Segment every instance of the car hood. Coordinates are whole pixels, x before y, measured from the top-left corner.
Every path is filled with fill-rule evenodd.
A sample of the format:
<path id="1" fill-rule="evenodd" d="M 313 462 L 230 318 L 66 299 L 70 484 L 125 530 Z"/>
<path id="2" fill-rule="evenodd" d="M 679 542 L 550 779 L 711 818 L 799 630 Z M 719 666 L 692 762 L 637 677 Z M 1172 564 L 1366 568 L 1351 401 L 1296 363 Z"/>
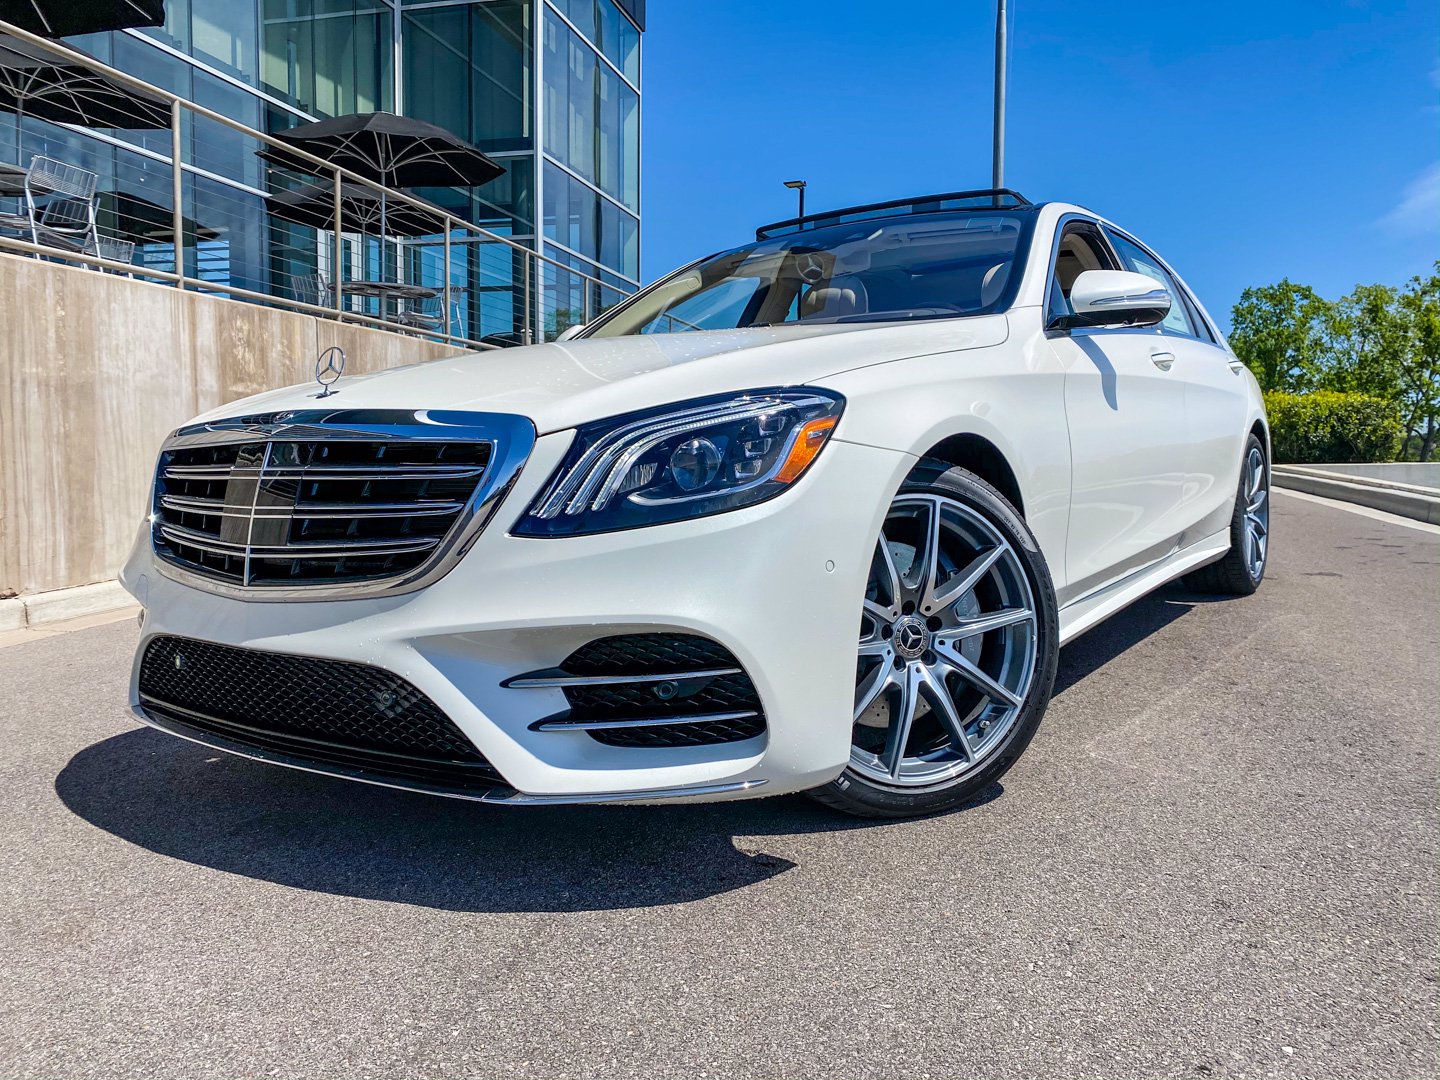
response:
<path id="1" fill-rule="evenodd" d="M 921 355 L 1001 344 L 1009 332 L 1004 315 L 904 324 L 828 324 L 585 339 L 468 354 L 362 375 L 341 377 L 323 404 L 334 409 L 454 410 L 510 413 L 530 417 L 541 435 L 600 418 L 690 398 L 755 388 L 812 383 L 845 370 Z M 319 387 L 313 382 L 267 392 L 223 406 L 197 418 L 200 422 L 276 410 L 315 409 Z"/>

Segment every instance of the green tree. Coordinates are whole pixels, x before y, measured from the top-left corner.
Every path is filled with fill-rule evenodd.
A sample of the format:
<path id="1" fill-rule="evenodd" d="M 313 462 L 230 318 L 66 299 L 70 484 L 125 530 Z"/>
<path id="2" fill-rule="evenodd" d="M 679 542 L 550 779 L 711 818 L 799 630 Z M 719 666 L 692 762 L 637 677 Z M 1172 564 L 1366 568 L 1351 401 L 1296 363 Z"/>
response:
<path id="1" fill-rule="evenodd" d="M 1232 329 L 1228 339 L 1236 354 L 1252 371 L 1263 390 L 1302 392 L 1315 386 L 1321 370 L 1332 306 L 1309 287 L 1285 279 L 1277 284 L 1246 288 L 1232 311 Z"/>
<path id="2" fill-rule="evenodd" d="M 1398 402 L 1400 395 L 1400 370 L 1412 346 L 1410 316 L 1399 305 L 1399 290 L 1385 285 L 1357 285 L 1351 293 L 1329 307 L 1324 320 L 1325 340 L 1318 356 L 1317 388 L 1347 393 L 1360 393 Z"/>
<path id="3" fill-rule="evenodd" d="M 1408 442 L 1418 442 L 1418 461 L 1430 461 L 1440 434 L 1440 261 L 1436 261 L 1428 276 L 1415 276 L 1398 296 L 1398 306 L 1407 320 L 1410 345 L 1398 365 L 1399 402 Z"/>

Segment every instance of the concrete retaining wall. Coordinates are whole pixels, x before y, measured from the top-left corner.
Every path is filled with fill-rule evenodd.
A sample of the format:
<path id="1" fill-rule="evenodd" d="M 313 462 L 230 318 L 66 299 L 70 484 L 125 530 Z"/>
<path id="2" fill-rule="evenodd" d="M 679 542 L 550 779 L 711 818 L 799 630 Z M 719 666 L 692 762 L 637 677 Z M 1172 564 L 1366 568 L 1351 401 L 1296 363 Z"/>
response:
<path id="1" fill-rule="evenodd" d="M 1386 481 L 1440 491 L 1440 462 L 1398 462 L 1394 463 L 1320 464 L 1313 466 L 1295 466 L 1294 468 L 1317 470 L 1337 475 Z"/>
<path id="2" fill-rule="evenodd" d="M 347 372 L 359 373 L 453 355 L 455 348 L 410 337 L 121 277 L 0 253 L 0 597 L 64 588 L 114 578 L 144 513 L 156 452 L 168 432 L 199 412 L 263 389 L 309 381 L 320 349 L 339 344 L 348 354 Z"/>
<path id="3" fill-rule="evenodd" d="M 1347 466 L 1327 465 L 1311 466 L 1277 465 L 1273 467 L 1273 481 L 1277 486 L 1363 506 L 1433 524 L 1440 524 L 1440 489 L 1355 473 L 1333 471 Z M 1377 465 L 1368 468 L 1382 470 L 1395 466 Z"/>

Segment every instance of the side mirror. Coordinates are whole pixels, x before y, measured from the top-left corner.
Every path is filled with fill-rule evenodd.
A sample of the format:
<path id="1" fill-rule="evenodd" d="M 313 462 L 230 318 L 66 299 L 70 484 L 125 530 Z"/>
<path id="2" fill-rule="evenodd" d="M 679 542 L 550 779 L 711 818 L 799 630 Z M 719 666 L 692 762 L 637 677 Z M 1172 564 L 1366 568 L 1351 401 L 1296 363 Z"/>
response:
<path id="1" fill-rule="evenodd" d="M 560 333 L 555 340 L 558 341 L 566 341 L 576 337 L 585 328 L 585 324 L 573 324 Z"/>
<path id="2" fill-rule="evenodd" d="M 1046 328 L 1050 330 L 1065 330 L 1081 327 L 1114 326 L 1153 326 L 1164 320 L 1172 307 L 1172 297 L 1164 285 L 1145 275 L 1127 271 L 1091 270 L 1082 272 L 1076 279 L 1069 297 L 1074 314 L 1054 318 Z"/>

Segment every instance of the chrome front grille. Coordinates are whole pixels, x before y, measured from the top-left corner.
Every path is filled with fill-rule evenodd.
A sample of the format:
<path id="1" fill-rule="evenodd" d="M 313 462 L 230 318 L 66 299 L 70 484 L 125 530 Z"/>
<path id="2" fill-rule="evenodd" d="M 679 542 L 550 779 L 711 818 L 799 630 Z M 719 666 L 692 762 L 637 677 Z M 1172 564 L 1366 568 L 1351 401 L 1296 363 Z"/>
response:
<path id="1" fill-rule="evenodd" d="M 523 418 L 489 414 L 382 412 L 366 411 L 254 417 L 183 429 L 165 443 L 157 469 L 152 520 L 153 547 L 164 562 L 194 582 L 259 598 L 321 593 L 353 595 L 423 584 L 449 567 L 440 564 L 447 553 L 459 554 L 528 455 L 535 429 Z"/>

